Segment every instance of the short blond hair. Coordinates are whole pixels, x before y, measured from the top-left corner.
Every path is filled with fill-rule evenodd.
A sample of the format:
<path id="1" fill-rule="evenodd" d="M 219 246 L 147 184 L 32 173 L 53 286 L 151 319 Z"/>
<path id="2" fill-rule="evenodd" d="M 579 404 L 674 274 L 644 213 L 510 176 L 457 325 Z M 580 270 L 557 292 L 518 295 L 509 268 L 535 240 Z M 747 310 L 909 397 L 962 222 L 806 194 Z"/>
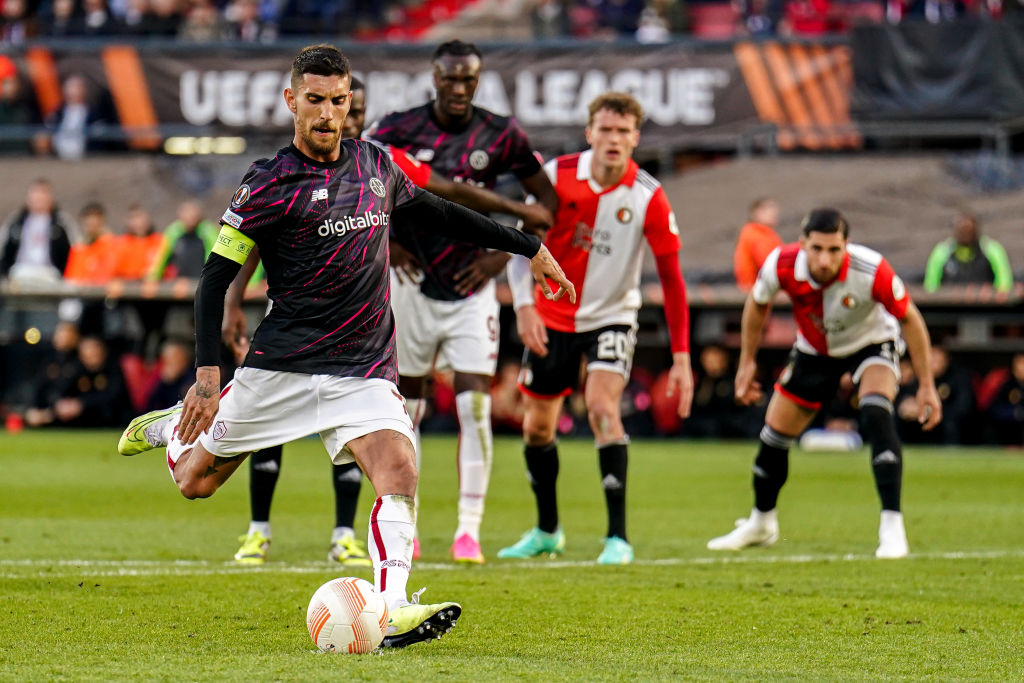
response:
<path id="1" fill-rule="evenodd" d="M 631 94 L 620 92 L 607 92 L 593 99 L 589 106 L 588 126 L 592 124 L 597 111 L 608 110 L 621 115 L 634 115 L 636 119 L 636 126 L 639 130 L 644 118 L 644 111 L 642 106 Z"/>

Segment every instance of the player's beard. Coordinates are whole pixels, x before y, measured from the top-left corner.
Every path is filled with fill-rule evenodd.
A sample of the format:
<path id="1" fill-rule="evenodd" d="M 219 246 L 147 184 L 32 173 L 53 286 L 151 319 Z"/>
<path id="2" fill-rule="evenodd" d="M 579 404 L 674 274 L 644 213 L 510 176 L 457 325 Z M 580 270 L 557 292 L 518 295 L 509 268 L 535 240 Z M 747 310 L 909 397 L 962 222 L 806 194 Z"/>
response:
<path id="1" fill-rule="evenodd" d="M 314 127 L 310 127 L 303 135 L 304 140 L 309 148 L 315 152 L 322 155 L 328 155 L 335 151 L 338 147 L 341 135 L 340 130 L 334 130 L 332 135 L 326 137 L 322 136 L 316 136 Z"/>

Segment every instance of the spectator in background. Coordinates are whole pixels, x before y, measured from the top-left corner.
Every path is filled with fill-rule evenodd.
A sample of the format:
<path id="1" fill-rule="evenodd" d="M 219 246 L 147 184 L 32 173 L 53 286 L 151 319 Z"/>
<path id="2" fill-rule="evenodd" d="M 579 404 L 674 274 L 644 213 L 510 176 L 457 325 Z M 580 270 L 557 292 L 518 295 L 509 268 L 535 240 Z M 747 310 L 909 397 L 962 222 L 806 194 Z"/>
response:
<path id="1" fill-rule="evenodd" d="M 63 320 L 56 325 L 52 341 L 52 348 L 35 377 L 35 384 L 32 390 L 32 402 L 25 415 L 25 422 L 30 426 L 39 426 L 52 421 L 49 411 L 52 405 L 59 399 L 64 387 L 76 373 L 78 364 L 77 359 L 80 334 L 76 324 Z"/>
<path id="2" fill-rule="evenodd" d="M 227 6 L 224 11 L 227 27 L 227 33 L 228 39 L 251 43 L 272 41 L 276 36 L 276 32 L 265 26 L 261 20 L 259 3 L 255 0 L 233 0 Z"/>
<path id="3" fill-rule="evenodd" d="M 149 276 L 150 280 L 181 278 L 198 279 L 206 259 L 215 244 L 218 233 L 218 227 L 210 221 L 202 217 L 202 209 L 198 203 L 193 201 L 186 201 L 179 206 L 176 220 L 164 230 L 162 246 Z"/>
<path id="4" fill-rule="evenodd" d="M 179 0 L 151 0 L 147 3 L 142 0 L 133 0 L 129 6 L 147 6 L 143 11 L 141 21 L 137 27 L 139 33 L 151 36 L 173 37 L 177 35 L 182 18 Z M 130 9 L 125 17 L 137 10 Z"/>
<path id="5" fill-rule="evenodd" d="M 225 28 L 217 9 L 209 0 L 196 0 L 187 11 L 178 33 L 179 40 L 186 42 L 203 42 L 210 43 L 222 40 L 225 35 Z"/>
<path id="6" fill-rule="evenodd" d="M 51 405 L 35 414 L 33 426 L 43 426 L 49 424 L 80 427 L 100 427 L 117 425 L 122 422 L 128 407 L 128 399 L 122 373 L 116 362 L 110 359 L 105 343 L 97 337 L 83 337 L 78 348 L 78 360 L 71 374 L 57 391 L 58 397 Z"/>
<path id="7" fill-rule="evenodd" d="M 75 0 L 53 0 L 48 9 L 42 16 L 40 34 L 47 37 L 65 37 L 77 34 L 79 28 L 75 12 Z"/>
<path id="8" fill-rule="evenodd" d="M 35 35 L 35 23 L 29 15 L 26 0 L 3 0 L 0 10 L 0 44 L 15 45 L 20 45 L 24 43 Z"/>
<path id="9" fill-rule="evenodd" d="M 745 292 L 750 291 L 756 281 L 759 270 L 770 252 L 784 243 L 776 231 L 779 215 L 779 204 L 772 198 L 759 198 L 750 205 L 748 213 L 748 222 L 741 229 L 734 255 L 734 270 L 737 286 Z"/>
<path id="10" fill-rule="evenodd" d="M 1009 376 L 999 388 L 991 405 L 990 412 L 996 439 L 999 444 L 1019 447 L 1024 445 L 1024 353 L 1017 353 L 1012 357 Z"/>
<path id="11" fill-rule="evenodd" d="M 156 410 L 181 401 L 195 380 L 195 373 L 192 360 L 192 352 L 190 346 L 178 341 L 171 340 L 164 343 L 160 351 L 159 374 L 159 380 L 147 399 L 145 411 Z"/>
<path id="12" fill-rule="evenodd" d="M 934 346 L 931 350 L 929 360 L 938 395 L 942 403 L 943 422 L 932 432 L 923 431 L 917 419 L 919 407 L 916 398 L 918 383 L 916 378 L 901 386 L 895 404 L 901 427 L 900 431 L 906 440 L 916 442 L 938 443 L 948 445 L 960 444 L 964 442 L 963 428 L 968 424 L 967 419 L 974 410 L 974 391 L 968 371 L 962 365 L 950 363 L 949 351 L 940 346 Z M 979 426 L 975 432 L 982 431 Z"/>
<path id="13" fill-rule="evenodd" d="M 114 250 L 117 256 L 114 277 L 131 281 L 142 280 L 153 268 L 163 243 L 163 235 L 156 231 L 149 213 L 145 208 L 138 204 L 133 204 L 129 209 L 125 225 L 125 232 L 117 236 Z"/>
<path id="14" fill-rule="evenodd" d="M 77 24 L 77 35 L 89 37 L 95 37 L 115 35 L 120 32 L 120 26 L 109 10 L 106 0 L 83 0 L 83 13 Z"/>
<path id="15" fill-rule="evenodd" d="M 737 404 L 734 398 L 734 375 L 729 354 L 722 346 L 709 345 L 703 348 L 699 356 L 699 366 L 690 417 L 686 421 L 682 432 L 685 436 L 704 438 L 749 438 L 757 435 L 760 428 L 755 410 Z"/>
<path id="16" fill-rule="evenodd" d="M 1013 286 L 1013 274 L 1007 254 L 1002 245 L 995 240 L 981 235 L 978 217 L 963 211 L 956 217 L 953 236 L 938 243 L 933 249 L 927 261 L 924 283 L 925 290 L 932 292 L 942 286 L 954 284 L 988 284 L 1000 292 L 1009 292 Z"/>
<path id="17" fill-rule="evenodd" d="M 105 209 L 100 203 L 92 202 L 83 207 L 79 215 L 80 226 L 84 236 L 84 241 L 72 246 L 64 275 L 65 279 L 79 284 L 100 285 L 109 282 L 114 276 L 118 259 L 117 240 L 108 229 Z"/>
<path id="18" fill-rule="evenodd" d="M 14 63 L 9 57 L 0 54 L 0 126 L 26 127 L 25 136 L 9 135 L 0 136 L 0 153 L 7 152 L 24 153 L 30 151 L 27 127 L 39 122 L 38 113 L 31 97 L 27 96 L 28 92 L 21 81 Z"/>
<path id="19" fill-rule="evenodd" d="M 76 241 L 77 229 L 67 216 L 56 207 L 51 184 L 46 179 L 37 179 L 29 186 L 25 205 L 9 217 L 0 229 L 0 277 L 7 277 L 13 280 L 25 279 L 60 280 L 67 264 L 72 243 Z"/>
<path id="20" fill-rule="evenodd" d="M 533 35 L 534 39 L 546 39 L 566 37 L 569 33 L 569 14 L 566 0 L 535 0 L 530 7 L 529 12 Z"/>
<path id="21" fill-rule="evenodd" d="M 100 109 L 91 102 L 88 86 L 84 78 L 79 75 L 72 75 L 65 80 L 63 86 L 63 101 L 60 108 L 47 117 L 46 124 L 51 133 L 50 146 L 54 154 L 62 160 L 77 160 L 83 158 L 92 141 L 100 133 L 103 126 L 103 116 Z"/>

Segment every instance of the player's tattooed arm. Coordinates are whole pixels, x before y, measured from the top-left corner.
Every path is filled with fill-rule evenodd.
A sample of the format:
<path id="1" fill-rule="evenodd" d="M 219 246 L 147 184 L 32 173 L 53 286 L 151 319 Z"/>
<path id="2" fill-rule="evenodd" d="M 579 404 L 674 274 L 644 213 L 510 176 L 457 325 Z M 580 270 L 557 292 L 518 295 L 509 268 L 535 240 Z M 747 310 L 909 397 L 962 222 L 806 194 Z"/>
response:
<path id="1" fill-rule="evenodd" d="M 196 382 L 190 389 L 184 401 L 181 420 L 179 424 L 179 438 L 185 445 L 190 445 L 211 425 L 219 407 L 220 387 L 220 370 L 218 366 L 202 366 L 196 369 Z"/>

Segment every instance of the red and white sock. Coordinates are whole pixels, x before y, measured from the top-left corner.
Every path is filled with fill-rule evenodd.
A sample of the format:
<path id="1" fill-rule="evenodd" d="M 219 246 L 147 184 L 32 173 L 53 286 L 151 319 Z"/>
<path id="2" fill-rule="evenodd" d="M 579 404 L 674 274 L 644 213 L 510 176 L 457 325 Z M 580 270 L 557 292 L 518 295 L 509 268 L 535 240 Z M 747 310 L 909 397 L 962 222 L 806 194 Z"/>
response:
<path id="1" fill-rule="evenodd" d="M 178 437 L 178 428 L 182 413 L 178 413 L 170 420 L 164 428 L 166 430 L 164 436 L 167 444 L 166 448 L 167 464 L 173 480 L 175 466 L 182 455 L 192 450 L 193 445 L 186 445 L 182 443 Z"/>
<path id="2" fill-rule="evenodd" d="M 491 399 L 488 393 L 468 391 L 456 395 L 456 406 L 460 429 L 458 456 L 459 481 L 458 526 L 455 535 L 456 539 L 467 533 L 478 542 L 492 464 L 493 440 L 491 424 Z"/>
<path id="3" fill-rule="evenodd" d="M 407 584 L 411 568 L 415 520 L 414 501 L 411 497 L 399 495 L 385 495 L 375 500 L 369 520 L 369 550 L 374 569 L 375 586 L 390 608 L 407 600 Z"/>

